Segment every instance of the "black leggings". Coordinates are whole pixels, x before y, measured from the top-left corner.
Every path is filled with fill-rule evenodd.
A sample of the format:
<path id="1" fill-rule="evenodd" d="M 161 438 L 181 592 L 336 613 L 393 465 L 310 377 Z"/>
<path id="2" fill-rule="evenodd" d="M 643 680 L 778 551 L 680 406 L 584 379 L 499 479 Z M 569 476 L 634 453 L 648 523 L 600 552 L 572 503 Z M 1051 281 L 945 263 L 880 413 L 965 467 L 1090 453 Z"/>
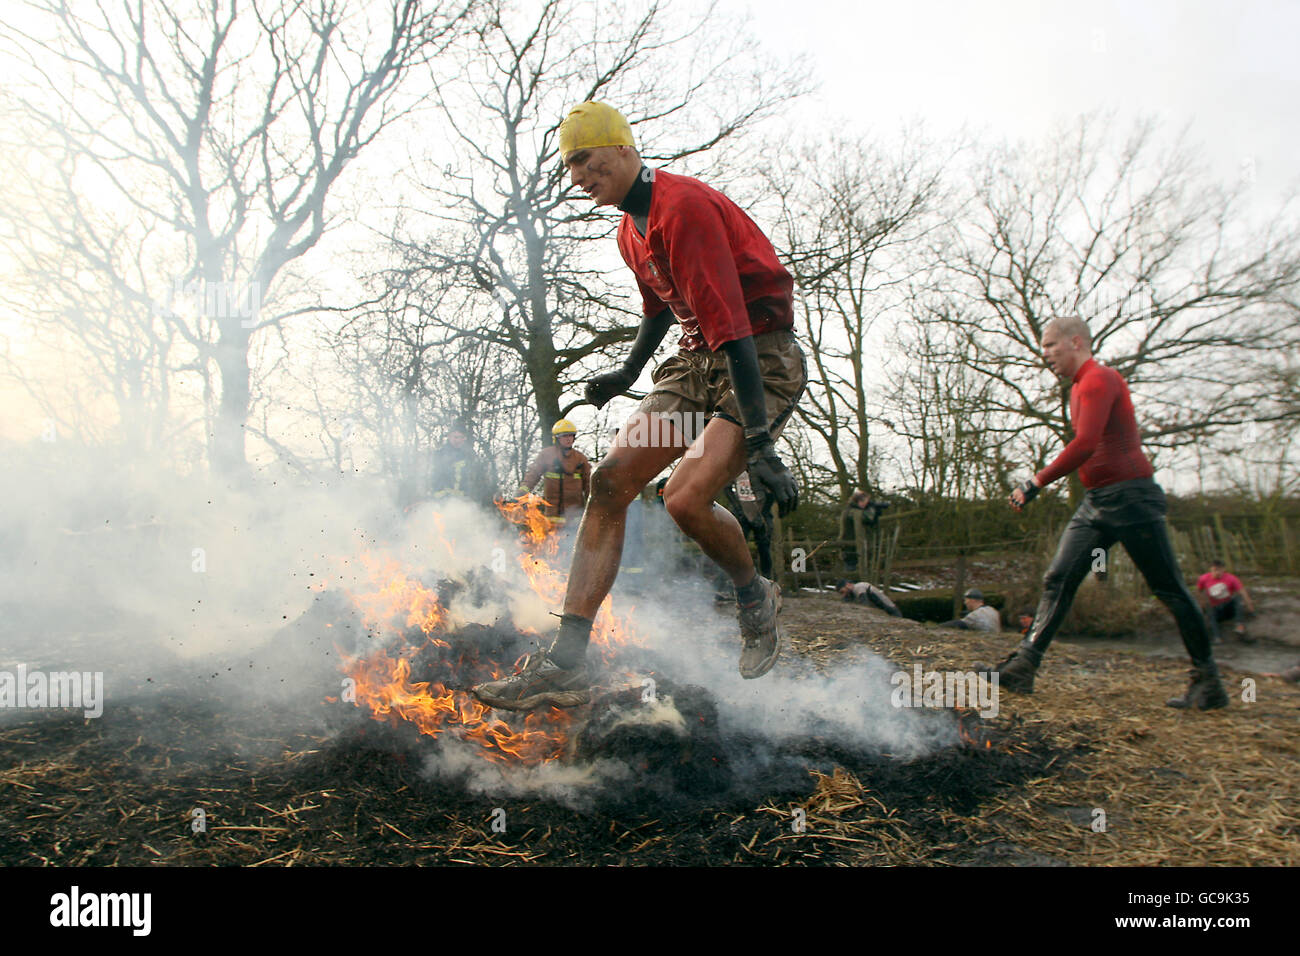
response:
<path id="1" fill-rule="evenodd" d="M 1116 542 L 1122 544 L 1156 596 L 1173 614 L 1184 644 L 1193 663 L 1198 666 L 1212 662 L 1211 638 L 1205 620 L 1187 587 L 1170 544 L 1164 517 L 1166 506 L 1163 490 L 1151 479 L 1138 479 L 1091 490 L 1064 531 L 1051 565 L 1044 578 L 1043 591 L 1032 626 L 1021 645 L 1035 662 L 1039 662 L 1068 612 L 1077 589 L 1094 564 Z"/>

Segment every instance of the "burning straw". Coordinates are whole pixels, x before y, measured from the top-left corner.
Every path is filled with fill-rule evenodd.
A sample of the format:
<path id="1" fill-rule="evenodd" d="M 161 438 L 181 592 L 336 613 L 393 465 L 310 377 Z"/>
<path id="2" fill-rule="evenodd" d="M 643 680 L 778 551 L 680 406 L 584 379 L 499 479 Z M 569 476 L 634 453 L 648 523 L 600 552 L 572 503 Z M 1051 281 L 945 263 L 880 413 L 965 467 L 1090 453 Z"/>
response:
<path id="1" fill-rule="evenodd" d="M 370 575 L 370 588 L 351 594 L 367 632 L 378 638 L 378 646 L 366 655 L 342 655 L 342 670 L 349 679 L 352 701 L 375 719 L 392 723 L 409 722 L 423 735 L 436 738 L 445 734 L 468 743 L 483 760 L 527 766 L 559 759 L 568 744 L 572 715 L 556 708 L 530 713 L 526 717 L 504 716 L 479 703 L 468 691 L 477 684 L 504 676 L 523 664 L 521 655 L 496 656 L 498 650 L 541 644 L 543 637 L 536 629 L 455 630 L 456 621 L 440 593 L 407 572 L 395 558 L 365 554 L 362 560 Z M 518 529 L 522 550 L 515 558 L 534 594 L 550 607 L 561 603 L 567 575 L 550 564 L 556 552 L 555 525 L 542 511 L 543 500 L 530 494 L 516 502 L 500 504 L 500 513 Z M 614 614 L 612 597 L 606 599 L 596 620 L 592 642 L 609 664 L 619 648 L 634 640 L 629 625 Z M 482 568 L 478 581 L 501 590 L 516 585 L 508 577 Z M 412 680 L 415 663 L 438 676 L 428 680 Z M 455 549 L 439 523 L 442 538 L 436 545 L 449 552 Z M 444 582 L 450 595 L 461 592 L 460 582 Z"/>

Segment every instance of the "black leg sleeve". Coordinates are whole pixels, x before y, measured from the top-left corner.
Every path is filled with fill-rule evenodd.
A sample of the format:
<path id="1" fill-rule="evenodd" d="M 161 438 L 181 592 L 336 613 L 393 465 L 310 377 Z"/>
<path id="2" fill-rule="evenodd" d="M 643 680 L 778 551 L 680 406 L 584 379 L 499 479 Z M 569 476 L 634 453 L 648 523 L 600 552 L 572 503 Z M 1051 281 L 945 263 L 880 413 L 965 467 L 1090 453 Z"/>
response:
<path id="1" fill-rule="evenodd" d="M 1164 520 L 1132 525 L 1119 529 L 1120 540 L 1155 595 L 1173 614 L 1186 649 L 1194 665 L 1198 666 L 1212 662 L 1211 636 L 1206 621 L 1186 585 L 1171 546 Z"/>
<path id="2" fill-rule="evenodd" d="M 1030 630 L 1021 644 L 1035 664 L 1040 661 L 1068 612 L 1078 588 L 1092 566 L 1096 549 L 1108 549 L 1115 539 L 1097 519 L 1095 511 L 1086 501 L 1076 512 L 1063 534 L 1052 562 L 1044 577 L 1042 595 Z"/>

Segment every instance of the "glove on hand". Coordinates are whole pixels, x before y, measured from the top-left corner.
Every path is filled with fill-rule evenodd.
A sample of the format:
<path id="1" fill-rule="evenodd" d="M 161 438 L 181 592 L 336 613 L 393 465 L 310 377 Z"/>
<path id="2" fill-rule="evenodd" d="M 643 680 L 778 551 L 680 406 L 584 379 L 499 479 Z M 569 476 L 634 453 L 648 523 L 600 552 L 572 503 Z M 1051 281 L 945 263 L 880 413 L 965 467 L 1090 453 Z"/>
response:
<path id="1" fill-rule="evenodd" d="M 1021 503 L 1017 503 L 1013 495 L 1010 499 L 1013 507 L 1020 510 L 1037 496 L 1041 488 L 1031 479 L 1026 480 L 1017 490 L 1021 493 L 1023 500 Z"/>
<path id="2" fill-rule="evenodd" d="M 621 368 L 615 371 L 598 375 L 589 380 L 585 389 L 585 397 L 587 402 L 600 409 L 613 398 L 623 394 L 634 384 L 636 377 L 625 368 Z"/>
<path id="3" fill-rule="evenodd" d="M 756 481 L 770 493 L 778 508 L 779 514 L 784 517 L 798 507 L 798 488 L 793 476 L 776 453 L 771 437 L 762 436 L 755 440 L 747 440 L 748 452 L 748 472 L 752 481 Z"/>

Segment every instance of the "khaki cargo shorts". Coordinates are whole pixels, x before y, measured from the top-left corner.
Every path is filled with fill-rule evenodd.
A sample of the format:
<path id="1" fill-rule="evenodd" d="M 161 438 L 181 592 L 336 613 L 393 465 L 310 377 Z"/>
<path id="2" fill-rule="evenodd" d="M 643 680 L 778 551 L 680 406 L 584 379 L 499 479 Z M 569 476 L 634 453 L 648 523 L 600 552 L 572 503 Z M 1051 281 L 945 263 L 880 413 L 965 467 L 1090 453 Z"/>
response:
<path id="1" fill-rule="evenodd" d="M 713 352 L 679 352 L 659 365 L 652 374 L 653 389 L 640 404 L 638 413 L 653 413 L 669 418 L 684 434 L 688 444 L 697 438 L 707 420 L 718 417 L 742 426 L 738 403 L 731 384 L 725 351 Z M 760 373 L 764 388 L 768 425 L 773 438 L 779 437 L 807 383 L 806 359 L 792 331 L 777 331 L 754 336 Z"/>

